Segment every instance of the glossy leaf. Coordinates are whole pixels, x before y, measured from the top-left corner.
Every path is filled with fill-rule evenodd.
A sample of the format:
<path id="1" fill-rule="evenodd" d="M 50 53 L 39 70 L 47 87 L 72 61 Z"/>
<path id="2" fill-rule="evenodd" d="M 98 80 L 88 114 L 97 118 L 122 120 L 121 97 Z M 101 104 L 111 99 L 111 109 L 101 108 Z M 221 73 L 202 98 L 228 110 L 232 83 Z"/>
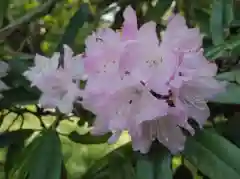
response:
<path id="1" fill-rule="evenodd" d="M 136 166 L 136 173 L 137 179 L 154 179 L 154 166 L 151 160 L 147 159 L 147 155 L 146 157 L 141 157 L 141 159 L 138 159 Z"/>
<path id="2" fill-rule="evenodd" d="M 161 19 L 164 14 L 170 7 L 172 3 L 172 0 L 158 0 L 155 6 L 150 6 L 148 10 L 147 11 L 146 15 L 145 15 L 148 20 L 153 20 L 157 22 L 161 22 Z"/>
<path id="3" fill-rule="evenodd" d="M 37 103 L 39 98 L 39 94 L 37 90 L 38 89 L 25 89 L 24 87 L 20 87 L 18 88 L 14 88 L 7 91 L 2 92 L 4 98 L 1 99 L 0 104 L 0 108 L 6 108 L 10 107 L 14 105 L 21 104 L 19 105 L 35 104 Z"/>
<path id="4" fill-rule="evenodd" d="M 29 137 L 34 131 L 31 129 L 21 129 L 19 130 L 7 132 L 4 132 L 0 134 L 0 148 L 6 147 L 11 145 L 12 144 L 16 144 L 23 141 Z"/>
<path id="5" fill-rule="evenodd" d="M 75 131 L 71 132 L 68 136 L 68 138 L 72 141 L 76 143 L 87 144 L 95 144 L 106 143 L 109 138 L 111 135 L 112 134 L 107 134 L 100 136 L 94 136 L 89 133 L 82 135 L 81 135 Z"/>
<path id="6" fill-rule="evenodd" d="M 214 44 L 217 45 L 222 44 L 224 41 L 224 31 L 223 10 L 224 6 L 223 1 L 225 0 L 214 0 L 212 5 L 212 9 L 210 21 L 210 26 L 212 38 Z"/>
<path id="7" fill-rule="evenodd" d="M 224 18 L 225 26 L 229 26 L 234 19 L 234 0 L 224 0 Z"/>
<path id="8" fill-rule="evenodd" d="M 77 36 L 80 27 L 81 28 L 87 20 L 90 14 L 90 10 L 88 4 L 82 3 L 79 9 L 70 20 L 69 24 L 68 25 L 56 50 L 57 51 L 61 51 L 63 44 L 66 44 L 71 46 L 74 42 L 76 36 Z"/>
<path id="9" fill-rule="evenodd" d="M 200 132 L 193 137 L 188 138 L 186 143 L 184 152 L 184 156 L 205 175 L 213 179 L 225 179 L 231 176 L 231 179 L 236 179 L 240 178 L 240 149 L 224 138 L 220 136 L 216 133 L 204 130 Z"/>
<path id="10" fill-rule="evenodd" d="M 221 44 L 216 46 L 210 47 L 205 50 L 205 56 L 211 61 L 215 60 L 220 57 L 224 57 L 226 54 L 230 54 L 235 52 L 237 55 L 240 51 L 238 50 L 240 47 L 240 36 L 238 35 L 239 36 L 235 36 L 231 37 L 227 42 L 226 40 L 224 44 Z"/>
<path id="11" fill-rule="evenodd" d="M 226 91 L 218 95 L 209 101 L 214 102 L 228 104 L 240 104 L 240 85 L 234 84 L 232 83 L 227 86 Z"/>
<path id="12" fill-rule="evenodd" d="M 171 164 L 172 158 L 169 152 L 170 151 L 159 151 L 158 156 L 156 156 L 154 162 L 155 160 L 154 164 L 155 162 L 154 166 L 155 170 L 155 179 L 172 179 L 173 177 L 172 169 L 171 168 Z"/>
<path id="13" fill-rule="evenodd" d="M 6 160 L 4 166 L 4 171 L 6 179 L 10 179 L 10 175 L 11 171 L 14 166 L 15 162 L 16 164 L 17 159 L 20 155 L 22 151 L 24 148 L 24 141 L 20 142 L 19 140 L 19 143 L 16 144 L 12 144 L 8 147 L 6 155 Z"/>
<path id="14" fill-rule="evenodd" d="M 135 178 L 135 174 L 133 166 L 135 165 L 135 159 L 131 144 L 129 143 L 128 143 L 114 150 L 105 156 L 94 163 L 87 171 L 83 176 L 82 178 L 85 179 L 101 179 L 112 178 L 110 179 L 119 178 L 119 175 L 120 176 L 124 178 L 129 179 Z"/>
<path id="15" fill-rule="evenodd" d="M 239 84 L 240 84 L 240 69 L 235 69 L 237 70 L 233 70 L 231 71 L 218 74 L 216 77 L 218 80 L 225 80 L 231 82 L 235 82 Z"/>
<path id="16" fill-rule="evenodd" d="M 22 156 L 22 160 L 17 167 L 18 169 L 17 171 L 15 168 L 15 178 L 17 173 L 17 178 L 22 179 L 26 178 L 27 175 L 29 179 L 60 179 L 61 174 L 62 160 L 61 147 L 61 143 L 59 138 L 56 132 L 52 131 L 44 131 L 41 136 L 35 138 L 33 142 L 24 150 Z"/>

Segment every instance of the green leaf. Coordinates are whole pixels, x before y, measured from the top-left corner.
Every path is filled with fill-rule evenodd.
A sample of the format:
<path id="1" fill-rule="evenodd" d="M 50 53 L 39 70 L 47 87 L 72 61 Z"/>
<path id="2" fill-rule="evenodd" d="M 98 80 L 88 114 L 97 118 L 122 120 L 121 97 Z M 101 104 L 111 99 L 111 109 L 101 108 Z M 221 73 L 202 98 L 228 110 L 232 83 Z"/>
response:
<path id="1" fill-rule="evenodd" d="M 179 166 L 176 170 L 173 177 L 175 179 L 194 179 L 194 177 L 192 173 L 188 167 L 182 164 L 182 165 Z"/>
<path id="2" fill-rule="evenodd" d="M 10 1 L 11 0 L 1 0 L 0 3 L 0 27 L 2 27 L 3 23 L 3 21 L 7 12 Z"/>
<path id="3" fill-rule="evenodd" d="M 224 42 L 226 43 L 222 44 L 208 48 L 205 51 L 205 56 L 209 59 L 207 60 L 211 61 L 215 60 L 220 57 L 224 57 L 226 55 L 233 53 L 239 54 L 240 40 L 240 36 L 238 35 L 236 36 L 232 36 L 230 39 L 230 40 Z"/>
<path id="4" fill-rule="evenodd" d="M 164 14 L 170 7 L 172 3 L 172 0 L 158 0 L 155 6 L 150 6 L 148 10 L 147 11 L 146 15 L 145 15 L 147 19 L 156 21 L 157 22 L 161 22 L 161 19 Z"/>
<path id="5" fill-rule="evenodd" d="M 0 108 L 7 108 L 18 104 L 23 105 L 32 104 L 36 104 L 39 98 L 39 94 L 37 90 L 38 89 L 26 89 L 23 87 L 18 87 L 20 88 L 15 88 L 5 91 L 1 92 L 3 96 L 3 97 L 0 102 Z"/>
<path id="6" fill-rule="evenodd" d="M 107 134 L 100 136 L 94 136 L 89 133 L 82 135 L 79 134 L 75 131 L 71 132 L 68 136 L 68 138 L 72 141 L 76 143 L 87 144 L 95 144 L 106 143 L 109 138 L 111 135 L 112 134 Z"/>
<path id="7" fill-rule="evenodd" d="M 184 155 L 189 162 L 190 162 L 196 167 L 205 175 L 213 179 L 225 179 L 231 177 L 231 179 L 240 179 L 240 149 L 224 138 L 220 136 L 216 133 L 205 130 L 198 133 L 193 137 L 188 138 L 185 146 Z"/>
<path id="8" fill-rule="evenodd" d="M 157 155 L 155 158 L 155 163 L 154 167 L 155 169 L 156 175 L 155 179 L 172 179 L 173 177 L 173 175 L 171 167 L 171 160 L 172 158 L 169 152 L 168 151 L 164 152 L 166 151 L 159 151 L 158 157 Z"/>
<path id="9" fill-rule="evenodd" d="M 148 159 L 147 156 L 145 157 L 141 157 L 141 158 L 137 160 L 136 169 L 136 178 L 139 179 L 154 179 L 154 166 L 151 160 Z"/>
<path id="10" fill-rule="evenodd" d="M 238 69 L 234 69 L 234 70 L 227 72 L 221 73 L 216 76 L 216 79 L 221 80 L 225 80 L 231 82 L 238 82 L 236 83 L 240 84 L 240 70 Z"/>
<path id="11" fill-rule="evenodd" d="M 18 144 L 11 144 L 8 148 L 6 155 L 6 160 L 4 166 L 4 171 L 6 179 L 10 179 L 11 171 L 14 166 L 14 164 L 15 164 L 17 160 L 16 160 L 20 155 L 22 151 L 24 148 L 24 141 L 20 142 L 20 140 Z"/>
<path id="12" fill-rule="evenodd" d="M 4 132 L 0 134 L 0 148 L 6 147 L 11 145 L 12 144 L 16 144 L 23 141 L 29 137 L 34 131 L 31 129 L 21 129 L 19 130 L 7 132 Z"/>
<path id="13" fill-rule="evenodd" d="M 231 83 L 227 86 L 227 87 L 225 92 L 222 93 L 218 95 L 209 101 L 214 102 L 228 104 L 240 104 L 240 85 L 235 84 Z"/>
<path id="14" fill-rule="evenodd" d="M 17 178 L 22 179 L 24 179 L 27 175 L 29 179 L 60 179 L 61 173 L 62 162 L 61 143 L 58 134 L 54 131 L 44 131 L 41 136 L 37 137 L 23 152 L 22 157 L 23 162 L 22 160 L 19 167 L 19 164 L 17 167 L 20 172 L 17 172 Z"/>
<path id="15" fill-rule="evenodd" d="M 90 14 L 90 10 L 88 4 L 86 3 L 82 3 L 79 9 L 70 20 L 70 21 L 62 38 L 58 46 L 57 47 L 56 51 L 61 51 L 64 44 L 71 45 L 73 44 L 76 37 L 78 33 L 79 29 L 80 28 L 84 25 L 85 21 L 87 21 Z"/>
<path id="16" fill-rule="evenodd" d="M 226 26 L 228 27 L 234 19 L 234 0 L 224 0 L 224 22 L 225 26 Z"/>
<path id="17" fill-rule="evenodd" d="M 223 1 L 225 0 L 214 0 L 212 5 L 212 9 L 210 21 L 210 26 L 212 38 L 214 44 L 217 45 L 222 44 L 224 41 L 224 32 L 223 15 L 223 10 L 224 6 Z"/>
<path id="18" fill-rule="evenodd" d="M 132 148 L 131 143 L 128 143 L 112 151 L 108 154 L 97 161 L 90 167 L 82 177 L 84 179 L 100 179 L 113 178 L 111 179 L 120 178 L 128 178 L 130 179 L 135 178 L 135 174 L 133 166 L 135 162 L 134 152 L 133 152 Z"/>

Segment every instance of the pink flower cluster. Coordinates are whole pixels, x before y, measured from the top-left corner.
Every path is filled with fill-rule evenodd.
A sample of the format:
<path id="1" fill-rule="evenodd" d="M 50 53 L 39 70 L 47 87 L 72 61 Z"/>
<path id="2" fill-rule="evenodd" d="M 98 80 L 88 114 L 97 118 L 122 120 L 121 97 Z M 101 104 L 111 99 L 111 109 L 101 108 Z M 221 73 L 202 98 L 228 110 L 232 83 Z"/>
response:
<path id="1" fill-rule="evenodd" d="M 73 51 L 66 45 L 64 45 L 64 49 L 63 64 L 61 67 L 60 62 L 60 53 L 56 52 L 53 55 L 50 59 L 46 57 L 40 55 L 36 55 L 35 60 L 35 65 L 28 70 L 24 72 L 24 76 L 31 82 L 31 86 L 36 86 L 42 93 L 39 102 L 44 107 L 53 108 L 57 107 L 63 113 L 68 113 L 72 112 L 73 108 L 73 104 L 76 99 L 81 95 L 81 91 L 77 82 L 82 79 L 83 73 L 83 63 L 81 55 L 73 56 Z"/>
<path id="2" fill-rule="evenodd" d="M 114 133 L 108 142 L 113 142 L 118 139 L 122 131 L 128 131 L 131 137 L 134 150 L 144 153 L 148 152 L 153 140 L 157 140 L 168 148 L 173 154 L 184 148 L 185 137 L 180 128 L 184 128 L 194 135 L 194 129 L 189 125 L 187 121 L 189 117 L 195 119 L 201 127 L 210 114 L 207 104 L 207 100 L 216 94 L 224 90 L 224 85 L 214 79 L 217 71 L 217 66 L 213 63 L 209 63 L 203 55 L 202 42 L 202 38 L 198 28 L 188 28 L 184 18 L 179 15 L 175 15 L 169 22 L 160 42 L 156 33 L 156 24 L 152 21 L 144 24 L 138 30 L 137 18 L 134 10 L 130 6 L 125 9 L 123 16 L 125 18 L 121 33 L 108 28 L 98 30 L 86 39 L 86 48 L 84 60 L 84 67 L 88 80 L 84 91 L 82 104 L 87 109 L 91 111 L 96 115 L 96 119 L 92 133 L 96 135 L 101 135 L 108 132 Z"/>
<path id="3" fill-rule="evenodd" d="M 182 132 L 181 128 L 188 130 L 193 136 L 194 130 L 188 123 L 188 118 L 192 118 L 197 121 L 201 127 L 210 115 L 207 100 L 217 94 L 224 90 L 225 85 L 215 80 L 214 76 L 216 75 L 217 67 L 214 63 L 209 63 L 203 55 L 202 42 L 202 38 L 198 28 L 188 28 L 184 18 L 179 15 L 174 15 L 169 22 L 160 42 L 157 36 L 156 25 L 153 21 L 144 24 L 138 29 L 137 19 L 135 11 L 129 6 L 125 10 L 123 15 L 125 19 L 123 25 L 121 32 L 113 30 L 109 28 L 99 29 L 86 39 L 86 50 L 83 58 L 81 55 L 73 57 L 73 52 L 68 46 L 64 45 L 64 50 L 63 67 L 59 66 L 60 53 L 55 53 L 51 59 L 38 55 L 35 57 L 35 65 L 23 74 L 32 82 L 32 86 L 37 86 L 42 93 L 39 101 L 43 106 L 50 107 L 57 107 L 62 113 L 70 113 L 73 108 L 73 104 L 80 95 L 82 98 L 82 106 L 95 114 L 96 118 L 92 132 L 95 135 L 101 135 L 110 132 L 114 133 L 109 139 L 109 143 L 117 141 L 123 131 L 127 131 L 131 137 L 134 150 L 144 153 L 148 152 L 152 142 L 157 140 L 168 148 L 173 154 L 184 148 L 185 137 Z M 87 82 L 84 90 L 80 90 L 78 82 L 83 78 L 83 75 L 87 76 Z"/>

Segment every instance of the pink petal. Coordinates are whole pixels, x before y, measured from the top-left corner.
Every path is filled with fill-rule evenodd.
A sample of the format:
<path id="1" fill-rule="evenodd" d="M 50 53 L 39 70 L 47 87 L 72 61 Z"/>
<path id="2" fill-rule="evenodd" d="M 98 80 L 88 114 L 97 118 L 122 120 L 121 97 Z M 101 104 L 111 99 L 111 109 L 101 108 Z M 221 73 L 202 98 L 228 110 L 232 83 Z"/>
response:
<path id="1" fill-rule="evenodd" d="M 136 13 L 132 7 L 130 6 L 128 6 L 125 10 L 123 14 L 124 20 L 122 31 L 122 39 L 125 40 L 135 39 L 137 34 L 138 29 L 137 24 L 137 20 Z"/>

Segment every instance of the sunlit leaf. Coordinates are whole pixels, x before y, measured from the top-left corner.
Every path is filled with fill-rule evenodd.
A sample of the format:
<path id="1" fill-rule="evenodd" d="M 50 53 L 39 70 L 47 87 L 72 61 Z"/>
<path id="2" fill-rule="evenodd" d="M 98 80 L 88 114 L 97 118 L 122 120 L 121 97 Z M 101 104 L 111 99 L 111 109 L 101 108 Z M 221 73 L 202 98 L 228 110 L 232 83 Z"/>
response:
<path id="1" fill-rule="evenodd" d="M 56 132 L 52 131 L 44 131 L 41 135 L 35 139 L 34 140 L 23 152 L 22 157 L 22 161 L 17 165 L 19 170 L 16 171 L 18 178 L 19 179 L 24 179 L 27 175 L 29 179 L 59 179 L 61 175 L 62 158 L 61 149 L 61 143 L 59 138 Z"/>
<path id="2" fill-rule="evenodd" d="M 200 132 L 193 137 L 188 138 L 186 143 L 184 152 L 184 156 L 205 175 L 213 179 L 225 179 L 231 177 L 231 179 L 236 179 L 240 178 L 240 149 L 224 138 L 220 136 L 217 133 L 206 131 L 207 130 Z"/>

